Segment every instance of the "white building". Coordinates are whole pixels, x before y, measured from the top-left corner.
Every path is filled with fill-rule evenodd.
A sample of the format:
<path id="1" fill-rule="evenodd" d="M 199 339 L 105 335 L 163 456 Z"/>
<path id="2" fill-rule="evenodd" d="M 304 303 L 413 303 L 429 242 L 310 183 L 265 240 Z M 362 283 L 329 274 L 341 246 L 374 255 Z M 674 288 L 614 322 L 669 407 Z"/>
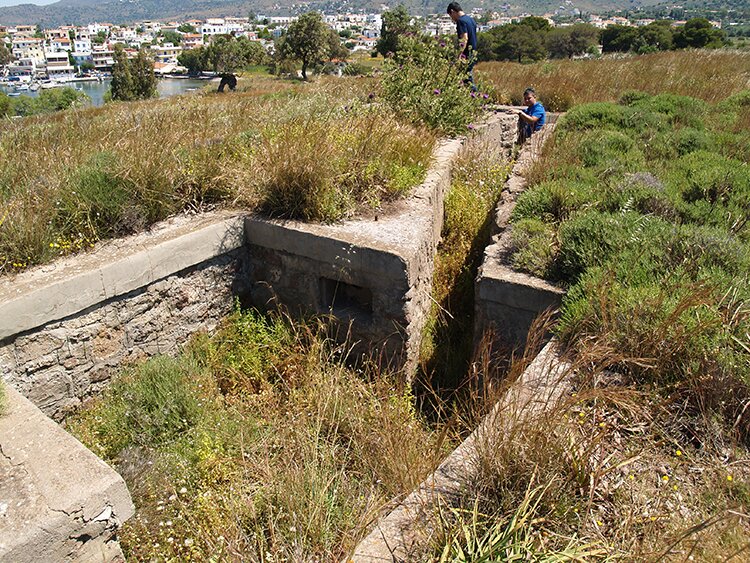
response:
<path id="1" fill-rule="evenodd" d="M 70 80 L 75 76 L 74 67 L 69 62 L 68 52 L 64 51 L 48 51 L 46 54 L 46 74 L 51 80 L 66 81 Z"/>

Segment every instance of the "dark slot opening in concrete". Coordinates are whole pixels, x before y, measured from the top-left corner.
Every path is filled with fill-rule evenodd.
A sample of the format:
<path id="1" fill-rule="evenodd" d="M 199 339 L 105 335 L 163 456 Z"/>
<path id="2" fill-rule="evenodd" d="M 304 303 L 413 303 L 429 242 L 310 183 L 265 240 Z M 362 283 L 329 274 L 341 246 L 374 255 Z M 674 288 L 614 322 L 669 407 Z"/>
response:
<path id="1" fill-rule="evenodd" d="M 367 322 L 372 320 L 373 307 L 372 290 L 367 288 L 327 278 L 320 278 L 322 308 L 338 317 L 348 317 Z"/>

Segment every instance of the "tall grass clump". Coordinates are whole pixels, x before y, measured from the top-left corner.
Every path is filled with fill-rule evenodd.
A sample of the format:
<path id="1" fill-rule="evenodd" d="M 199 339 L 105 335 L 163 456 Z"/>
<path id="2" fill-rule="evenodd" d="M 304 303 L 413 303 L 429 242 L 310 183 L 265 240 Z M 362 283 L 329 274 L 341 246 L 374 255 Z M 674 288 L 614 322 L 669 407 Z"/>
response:
<path id="1" fill-rule="evenodd" d="M 463 61 L 456 62 L 455 49 L 444 42 L 440 43 L 429 37 L 405 37 L 400 40 L 400 50 L 391 58 L 386 59 L 381 82 L 382 95 L 393 111 L 415 123 L 424 123 L 443 133 L 451 135 L 465 133 L 473 120 L 479 115 L 482 106 L 490 96 L 485 92 L 473 91 L 465 81 L 467 76 L 467 64 Z"/>
<path id="2" fill-rule="evenodd" d="M 424 425 L 407 390 L 398 391 L 396 375 L 371 373 L 367 366 L 356 372 L 344 366 L 347 348 L 326 338 L 327 326 L 322 320 L 294 323 L 284 317 L 265 317 L 254 311 L 236 311 L 213 336 L 198 336 L 179 359 L 155 358 L 122 374 L 95 404 L 68 421 L 69 428 L 94 451 L 114 465 L 127 481 L 136 505 L 136 516 L 122 527 L 121 543 L 128 557 L 137 560 L 163 559 L 196 560 L 340 560 L 368 531 L 370 525 L 388 503 L 413 489 L 442 457 L 442 439 Z"/>
<path id="3" fill-rule="evenodd" d="M 727 461 L 726 452 L 732 442 L 709 433 L 695 434 L 685 433 L 688 415 L 680 401 L 666 402 L 656 388 L 636 388 L 608 368 L 643 359 L 618 355 L 618 350 L 594 342 L 574 355 L 553 347 L 554 361 L 535 362 L 535 370 L 525 381 L 509 377 L 491 393 L 482 395 L 472 409 L 489 413 L 472 437 L 472 444 L 464 450 L 470 457 L 469 472 L 458 495 L 434 511 L 438 526 L 432 526 L 432 543 L 420 561 L 494 561 L 505 560 L 568 561 L 689 559 L 705 561 L 727 560 L 750 547 L 748 542 L 750 497 L 747 493 L 748 466 L 744 463 L 744 450 L 734 451 L 736 461 Z M 532 327 L 531 340 L 541 339 L 550 328 L 549 317 Z M 510 371 L 519 374 L 524 366 Z"/>
<path id="4" fill-rule="evenodd" d="M 664 93 L 690 97 L 716 104 L 729 96 L 747 88 L 750 77 L 750 53 L 725 50 L 691 50 L 662 52 L 637 56 L 604 58 L 595 60 L 572 60 L 546 61 L 528 65 L 506 62 L 483 63 L 478 66 L 481 76 L 497 90 L 499 96 L 520 104 L 523 90 L 529 86 L 535 87 L 542 102 L 549 111 L 565 111 L 577 104 L 604 101 L 617 101 L 629 90 L 638 90 L 653 95 Z"/>
<path id="5" fill-rule="evenodd" d="M 130 234 L 181 211 L 210 209 L 218 205 L 240 205 L 252 209 L 263 208 L 275 215 L 317 221 L 333 221 L 405 194 L 422 180 L 436 136 L 423 126 L 407 124 L 374 105 L 365 103 L 370 85 L 343 78 L 334 85 L 324 81 L 308 88 L 278 85 L 250 88 L 227 97 L 212 93 L 62 112 L 53 115 L 3 121 L 0 126 L 0 270 L 6 274 L 93 246 L 98 240 Z"/>

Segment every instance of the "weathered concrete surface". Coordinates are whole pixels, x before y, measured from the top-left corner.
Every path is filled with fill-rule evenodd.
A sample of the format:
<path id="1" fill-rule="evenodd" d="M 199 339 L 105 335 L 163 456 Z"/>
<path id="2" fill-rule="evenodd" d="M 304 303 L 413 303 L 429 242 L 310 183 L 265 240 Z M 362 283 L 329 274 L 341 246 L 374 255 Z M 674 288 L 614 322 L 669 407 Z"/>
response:
<path id="1" fill-rule="evenodd" d="M 14 333 L 0 343 L 0 376 L 51 416 L 60 420 L 86 397 L 97 392 L 123 363 L 159 353 L 173 354 L 195 331 L 212 329 L 232 308 L 234 295 L 242 293 L 247 274 L 241 219 L 225 214 L 208 214 L 204 216 L 168 221 L 151 232 L 105 245 L 100 249 L 0 282 L 0 317 L 4 334 Z M 70 314 L 59 321 L 55 318 L 64 312 Z M 12 331 L 27 330 L 19 334 Z"/>
<path id="2" fill-rule="evenodd" d="M 106 242 L 94 251 L 59 260 L 15 277 L 0 279 L 0 341 L 9 337 L 69 316 L 114 297 L 122 295 L 180 271 L 240 247 L 243 243 L 242 220 L 234 213 L 210 213 L 196 216 L 183 216 L 158 224 L 151 230 L 128 238 Z"/>
<path id="3" fill-rule="evenodd" d="M 530 417 L 553 404 L 567 389 L 565 381 L 570 366 L 559 360 L 556 342 L 547 344 L 516 382 L 511 385 L 507 392 L 473 433 L 441 463 L 437 469 L 393 511 L 379 521 L 373 530 L 355 549 L 351 556 L 346 559 L 346 563 L 392 563 L 398 561 L 414 561 L 416 553 L 428 543 L 436 524 L 436 508 L 439 502 L 442 506 L 449 506 L 454 498 L 460 494 L 474 474 L 479 451 L 497 432 L 510 431 L 509 425 L 526 423 Z"/>
<path id="4" fill-rule="evenodd" d="M 516 162 L 507 181 L 496 210 L 494 231 L 491 244 L 486 248 L 475 286 L 475 318 L 474 331 L 475 341 L 479 341 L 484 333 L 491 330 L 497 341 L 507 348 L 518 348 L 524 345 L 530 327 L 535 318 L 544 311 L 558 308 L 564 293 L 563 289 L 545 281 L 513 270 L 509 266 L 510 238 L 510 218 L 517 196 L 526 189 L 525 173 L 538 156 L 544 143 L 554 131 L 556 117 L 554 114 L 549 124 L 527 142 L 520 151 Z"/>
<path id="5" fill-rule="evenodd" d="M 410 198 L 398 203 L 397 209 L 387 215 L 356 218 L 332 225 L 309 224 L 296 221 L 271 220 L 257 216 L 247 218 L 246 225 L 253 275 L 252 301 L 257 305 L 282 305 L 291 311 L 302 310 L 309 313 L 334 313 L 354 342 L 366 343 L 354 351 L 367 351 L 382 362 L 411 372 L 415 368 L 423 329 L 431 307 L 431 288 L 435 254 L 443 225 L 443 201 L 450 184 L 451 163 L 456 159 L 462 146 L 488 141 L 502 151 L 508 150 L 500 141 L 515 133 L 511 122 L 506 115 L 493 115 L 485 123 L 479 124 L 472 139 L 442 141 L 435 151 L 433 161 L 425 181 Z"/>
<path id="6" fill-rule="evenodd" d="M 121 524 L 133 515 L 134 509 L 127 487 L 119 475 L 17 392 L 7 387 L 7 413 L 0 418 L 0 563 L 30 563 L 74 561 L 124 561 L 115 535 Z"/>

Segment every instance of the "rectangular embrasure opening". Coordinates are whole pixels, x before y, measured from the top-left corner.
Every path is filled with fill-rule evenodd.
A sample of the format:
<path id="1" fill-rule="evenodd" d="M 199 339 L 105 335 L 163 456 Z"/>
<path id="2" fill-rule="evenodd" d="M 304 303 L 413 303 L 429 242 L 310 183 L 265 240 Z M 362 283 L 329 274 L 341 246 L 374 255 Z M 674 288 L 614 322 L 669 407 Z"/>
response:
<path id="1" fill-rule="evenodd" d="M 372 293 L 371 289 L 327 278 L 320 278 L 322 308 L 338 317 L 348 317 L 367 322 L 371 320 L 373 311 L 372 304 Z"/>

